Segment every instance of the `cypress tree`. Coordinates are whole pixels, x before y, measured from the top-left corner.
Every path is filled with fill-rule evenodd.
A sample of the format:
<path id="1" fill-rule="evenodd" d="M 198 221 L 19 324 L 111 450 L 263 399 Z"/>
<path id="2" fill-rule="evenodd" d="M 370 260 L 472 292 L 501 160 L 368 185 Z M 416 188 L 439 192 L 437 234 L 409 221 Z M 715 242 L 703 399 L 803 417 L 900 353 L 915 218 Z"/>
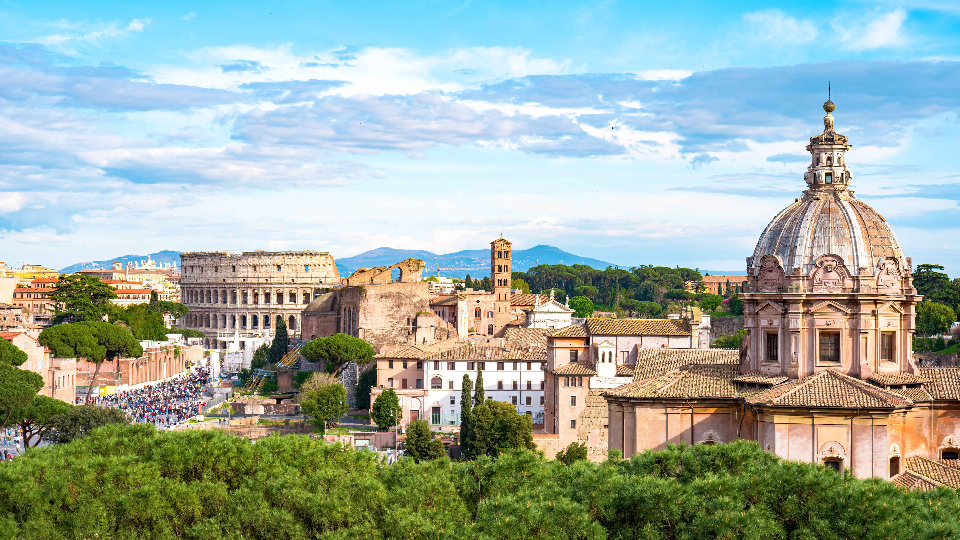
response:
<path id="1" fill-rule="evenodd" d="M 464 288 L 471 288 L 473 287 L 473 283 L 470 275 L 468 274 L 467 273 L 464 282 Z"/>
<path id="2" fill-rule="evenodd" d="M 277 320 L 276 328 L 276 332 L 271 345 L 269 355 L 269 363 L 278 363 L 283 357 L 286 354 L 288 345 L 288 336 L 285 320 L 281 317 Z"/>
<path id="3" fill-rule="evenodd" d="M 483 384 L 482 372 L 480 368 L 481 363 L 478 362 L 477 373 L 474 396 L 473 401 L 473 408 L 484 403 L 485 399 Z"/>
<path id="4" fill-rule="evenodd" d="M 470 417 L 472 408 L 471 404 L 472 398 L 471 392 L 472 388 L 472 382 L 468 375 L 464 374 L 462 383 L 461 404 L 460 427 L 460 447 L 462 455 L 469 457 L 470 429 L 469 430 Z"/>

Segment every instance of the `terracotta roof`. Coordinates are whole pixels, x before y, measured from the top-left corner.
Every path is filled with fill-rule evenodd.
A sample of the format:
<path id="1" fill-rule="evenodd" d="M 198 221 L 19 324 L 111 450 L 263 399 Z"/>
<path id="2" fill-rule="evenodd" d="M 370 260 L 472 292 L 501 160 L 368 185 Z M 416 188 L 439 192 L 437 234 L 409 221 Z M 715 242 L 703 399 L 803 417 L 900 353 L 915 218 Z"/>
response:
<path id="1" fill-rule="evenodd" d="M 897 373 L 891 374 L 873 373 L 867 380 L 875 382 L 880 385 L 885 386 L 912 384 L 920 384 L 928 382 L 925 378 L 915 375 L 907 373 Z"/>
<path id="2" fill-rule="evenodd" d="M 738 394 L 738 385 L 732 381 L 739 369 L 739 365 L 725 364 L 715 364 L 713 365 L 689 365 L 654 378 L 635 381 L 608 391 L 604 395 L 627 397 L 654 398 L 735 398 Z"/>
<path id="3" fill-rule="evenodd" d="M 734 378 L 735 382 L 750 384 L 763 384 L 774 385 L 782 383 L 789 380 L 787 376 L 766 374 L 759 372 L 750 372 L 752 373 L 742 374 Z"/>
<path id="4" fill-rule="evenodd" d="M 960 460 L 932 460 L 918 456 L 906 457 L 904 473 L 892 479 L 897 484 L 910 489 L 930 490 L 940 486 L 946 486 L 954 488 L 960 488 Z M 907 479 L 897 478 L 906 475 Z"/>
<path id="5" fill-rule="evenodd" d="M 739 365 L 739 351 L 730 349 L 637 349 L 637 363 L 633 366 L 634 372 L 634 381 L 663 375 L 669 371 L 693 364 L 728 364 Z"/>
<path id="6" fill-rule="evenodd" d="M 537 328 L 507 328 L 504 334 L 504 339 L 507 344 L 535 344 L 542 347 L 546 347 L 547 343 L 546 336 L 552 330 Z"/>
<path id="7" fill-rule="evenodd" d="M 114 289 L 117 296 L 137 294 L 149 294 L 153 291 L 149 289 Z"/>
<path id="8" fill-rule="evenodd" d="M 458 298 L 456 294 L 450 295 L 442 295 L 434 297 L 430 301 L 430 306 L 437 305 L 456 305 Z"/>
<path id="9" fill-rule="evenodd" d="M 585 323 L 587 332 L 592 335 L 650 335 L 673 336 L 689 336 L 691 331 L 688 321 L 681 319 L 624 319 L 602 318 L 588 318 Z"/>
<path id="10" fill-rule="evenodd" d="M 587 332 L 584 325 L 572 325 L 552 332 L 548 337 L 574 338 L 584 338 L 588 337 Z"/>
<path id="11" fill-rule="evenodd" d="M 426 359 L 436 352 L 429 349 L 419 347 L 415 345 L 408 345 L 387 352 L 383 352 L 377 355 L 376 358 L 399 359 L 417 359 L 421 360 Z"/>
<path id="12" fill-rule="evenodd" d="M 22 334 L 21 332 L 0 332 L 0 338 L 1 338 L 8 341 Z"/>
<path id="13" fill-rule="evenodd" d="M 633 368 L 634 367 L 622 364 L 616 364 L 616 376 L 621 377 L 633 376 L 634 372 Z"/>
<path id="14" fill-rule="evenodd" d="M 513 294 L 510 300 L 511 306 L 532 306 L 536 305 L 536 299 L 539 295 L 540 300 L 540 304 L 546 304 L 550 299 L 549 295 L 539 294 L 541 295 L 533 294 Z"/>
<path id="15" fill-rule="evenodd" d="M 538 346 L 509 345 L 505 347 L 491 346 L 478 346 L 471 344 L 468 344 L 433 352 L 426 358 L 432 360 L 472 360 L 483 361 L 487 360 L 532 361 L 541 361 L 546 360 L 546 348 Z"/>
<path id="16" fill-rule="evenodd" d="M 925 388 L 921 387 L 916 388 L 898 389 L 893 389 L 887 390 L 888 392 L 904 396 L 914 402 L 924 402 L 933 401 L 933 398 Z"/>
<path id="17" fill-rule="evenodd" d="M 934 399 L 941 400 L 960 400 L 960 368 L 954 367 L 937 367 L 933 368 L 920 368 L 920 376 L 929 381 L 924 387 Z"/>
<path id="18" fill-rule="evenodd" d="M 562 366 L 554 370 L 553 373 L 557 375 L 595 376 L 597 374 L 592 364 L 576 362 Z"/>
<path id="19" fill-rule="evenodd" d="M 911 400 L 902 395 L 884 390 L 858 379 L 845 375 L 833 370 L 825 370 L 813 375 L 779 385 L 749 397 L 748 402 L 765 406 L 828 408 L 863 408 L 894 409 L 908 407 L 913 404 Z"/>
<path id="20" fill-rule="evenodd" d="M 734 276 L 714 275 L 704 276 L 702 280 L 706 283 L 726 283 L 728 280 L 732 283 L 740 283 L 748 281 L 748 276 L 732 275 Z"/>

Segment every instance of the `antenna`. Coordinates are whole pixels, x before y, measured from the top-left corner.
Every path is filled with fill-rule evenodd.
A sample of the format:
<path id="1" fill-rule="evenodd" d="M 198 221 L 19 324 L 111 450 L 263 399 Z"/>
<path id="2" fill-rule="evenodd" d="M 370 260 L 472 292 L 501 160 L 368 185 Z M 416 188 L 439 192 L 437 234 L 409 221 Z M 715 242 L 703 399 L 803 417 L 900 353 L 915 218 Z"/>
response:
<path id="1" fill-rule="evenodd" d="M 828 101 L 832 100 L 831 99 L 831 83 L 828 79 Z"/>

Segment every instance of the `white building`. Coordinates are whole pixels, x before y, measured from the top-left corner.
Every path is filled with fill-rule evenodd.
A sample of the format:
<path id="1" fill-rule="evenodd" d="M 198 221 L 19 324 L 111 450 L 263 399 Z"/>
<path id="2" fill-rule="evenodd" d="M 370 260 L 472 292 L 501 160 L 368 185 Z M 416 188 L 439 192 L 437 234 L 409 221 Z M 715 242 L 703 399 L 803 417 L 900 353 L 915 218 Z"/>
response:
<path id="1" fill-rule="evenodd" d="M 536 295 L 536 304 L 531 308 L 524 310 L 526 315 L 524 326 L 530 328 L 553 329 L 560 329 L 572 325 L 572 316 L 575 311 L 569 308 L 569 297 L 566 301 L 566 304 L 562 304 L 555 300 L 553 290 L 551 290 L 550 299 L 544 303 L 540 303 L 540 295 Z"/>

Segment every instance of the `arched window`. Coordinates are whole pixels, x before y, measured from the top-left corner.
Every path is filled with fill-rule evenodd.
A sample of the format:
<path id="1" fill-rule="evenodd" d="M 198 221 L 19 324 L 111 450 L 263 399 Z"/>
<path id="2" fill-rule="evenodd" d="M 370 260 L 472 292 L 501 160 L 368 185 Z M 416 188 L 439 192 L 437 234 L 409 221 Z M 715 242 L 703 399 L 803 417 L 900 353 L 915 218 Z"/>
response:
<path id="1" fill-rule="evenodd" d="M 403 278 L 403 273 L 401 268 L 396 267 L 391 270 L 391 278 L 392 282 L 397 283 L 401 282 Z"/>
<path id="2" fill-rule="evenodd" d="M 440 377 L 435 377 L 431 379 L 431 389 L 442 389 L 442 378 Z"/>
<path id="3" fill-rule="evenodd" d="M 822 464 L 826 467 L 840 473 L 842 466 L 842 460 L 838 457 L 827 457 L 822 460 Z"/>
<path id="4" fill-rule="evenodd" d="M 828 166 L 832 166 L 833 164 L 833 160 L 831 155 L 827 155 L 826 160 L 826 165 Z"/>
<path id="5" fill-rule="evenodd" d="M 900 456 L 896 455 L 889 458 L 889 477 L 891 478 L 899 474 L 900 470 Z"/>
<path id="6" fill-rule="evenodd" d="M 247 316 L 245 315 L 241 315 L 240 321 L 241 323 L 241 327 L 242 329 L 246 329 L 247 327 Z"/>
<path id="7" fill-rule="evenodd" d="M 259 327 L 259 319 L 258 315 L 253 315 L 251 320 L 252 324 L 251 325 L 252 329 L 258 329 Z"/>
<path id="8" fill-rule="evenodd" d="M 269 315 L 265 315 L 263 319 L 263 328 L 268 330 L 271 326 L 271 318 Z"/>
<path id="9" fill-rule="evenodd" d="M 277 325 L 279 325 L 283 319 L 282 316 L 278 315 L 276 317 L 276 321 Z"/>
<path id="10" fill-rule="evenodd" d="M 291 330 L 296 330 L 296 320 L 295 316 L 291 315 L 290 317 L 289 315 L 289 321 L 288 328 Z"/>
<path id="11" fill-rule="evenodd" d="M 481 318 L 482 316 L 482 310 L 480 307 L 476 307 L 478 308 L 475 308 L 475 318 Z"/>

